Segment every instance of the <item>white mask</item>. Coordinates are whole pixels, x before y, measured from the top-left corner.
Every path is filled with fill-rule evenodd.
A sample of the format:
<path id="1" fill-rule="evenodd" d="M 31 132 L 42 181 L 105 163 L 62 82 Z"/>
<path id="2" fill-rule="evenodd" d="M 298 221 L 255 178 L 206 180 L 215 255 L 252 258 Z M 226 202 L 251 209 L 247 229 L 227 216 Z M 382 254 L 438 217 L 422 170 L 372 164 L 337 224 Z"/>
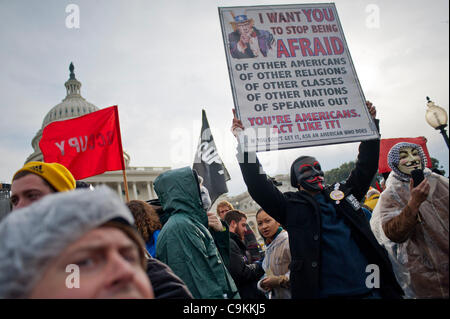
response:
<path id="1" fill-rule="evenodd" d="M 201 197 L 203 208 L 206 210 L 204 211 L 208 211 L 211 206 L 211 201 L 210 197 L 209 192 L 205 186 L 201 185 L 200 188 Z"/>
<path id="2" fill-rule="evenodd" d="M 423 169 L 421 163 L 421 158 L 420 154 L 418 150 L 411 147 L 405 147 L 400 149 L 399 154 L 399 158 L 398 169 L 403 173 L 409 175 L 411 175 L 411 171 L 417 169 Z"/>

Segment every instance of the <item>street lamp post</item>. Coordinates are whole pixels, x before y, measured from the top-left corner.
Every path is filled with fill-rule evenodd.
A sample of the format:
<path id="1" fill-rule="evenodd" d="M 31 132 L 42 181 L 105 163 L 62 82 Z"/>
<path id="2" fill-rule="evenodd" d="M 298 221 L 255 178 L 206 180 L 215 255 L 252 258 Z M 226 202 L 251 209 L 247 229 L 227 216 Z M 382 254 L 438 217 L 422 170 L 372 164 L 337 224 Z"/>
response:
<path id="1" fill-rule="evenodd" d="M 428 109 L 427 109 L 425 117 L 428 124 L 435 129 L 440 131 L 443 136 L 446 143 L 450 149 L 449 142 L 449 138 L 445 129 L 447 125 L 448 118 L 447 113 L 443 108 L 437 105 L 432 101 L 431 101 L 429 97 L 426 97 L 427 101 L 427 105 Z"/>

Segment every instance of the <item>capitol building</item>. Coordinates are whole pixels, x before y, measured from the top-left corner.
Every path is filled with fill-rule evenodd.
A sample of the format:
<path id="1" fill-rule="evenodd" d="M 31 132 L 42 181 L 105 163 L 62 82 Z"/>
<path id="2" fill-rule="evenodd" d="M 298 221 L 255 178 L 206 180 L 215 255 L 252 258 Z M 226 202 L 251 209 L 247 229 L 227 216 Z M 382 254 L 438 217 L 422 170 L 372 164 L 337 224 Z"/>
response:
<path id="1" fill-rule="evenodd" d="M 69 68 L 70 73 L 69 78 L 65 83 L 66 95 L 62 102 L 51 108 L 44 118 L 41 127 L 32 140 L 31 144 L 34 150 L 32 154 L 28 156 L 25 163 L 32 161 L 43 161 L 43 155 L 39 147 L 39 142 L 42 137 L 42 130 L 49 124 L 56 121 L 74 118 L 94 112 L 100 109 L 81 96 L 81 82 L 76 79 L 72 62 Z M 136 199 L 144 201 L 157 198 L 154 188 L 154 181 L 158 175 L 172 168 L 168 167 L 136 167 L 130 166 L 130 156 L 124 151 L 124 159 L 130 200 Z M 237 209 L 243 212 L 247 215 L 247 222 L 254 232 L 259 241 L 262 241 L 257 229 L 256 219 L 255 215 L 259 207 L 250 196 L 247 191 L 236 196 L 228 196 L 225 193 L 216 200 L 210 211 L 215 212 L 218 203 L 223 200 L 227 200 Z M 101 184 L 108 186 L 116 192 L 124 203 L 126 200 L 124 182 L 122 170 L 110 171 L 84 179 L 82 180 L 96 187 Z M 277 187 L 283 192 L 296 190 L 291 187 L 288 175 L 278 175 L 274 177 L 278 183 Z"/>
<path id="2" fill-rule="evenodd" d="M 44 118 L 42 125 L 31 142 L 34 152 L 26 159 L 25 163 L 32 161 L 43 161 L 43 156 L 39 146 L 39 142 L 42 137 L 42 130 L 49 124 L 56 121 L 74 118 L 94 112 L 99 110 L 99 108 L 82 97 L 81 92 L 81 82 L 76 79 L 72 62 L 69 67 L 70 73 L 69 79 L 65 82 L 66 96 L 62 101 L 51 109 Z M 154 190 L 153 183 L 157 176 L 163 172 L 170 169 L 170 167 L 133 167 L 129 165 L 130 161 L 130 157 L 125 151 L 123 155 L 125 161 L 127 181 L 129 192 L 129 199 L 149 200 L 157 197 Z M 83 181 L 95 186 L 102 184 L 109 186 L 112 189 L 121 197 L 122 201 L 126 202 L 123 174 L 121 170 L 117 171 L 109 171 L 102 174 L 83 179 Z"/>

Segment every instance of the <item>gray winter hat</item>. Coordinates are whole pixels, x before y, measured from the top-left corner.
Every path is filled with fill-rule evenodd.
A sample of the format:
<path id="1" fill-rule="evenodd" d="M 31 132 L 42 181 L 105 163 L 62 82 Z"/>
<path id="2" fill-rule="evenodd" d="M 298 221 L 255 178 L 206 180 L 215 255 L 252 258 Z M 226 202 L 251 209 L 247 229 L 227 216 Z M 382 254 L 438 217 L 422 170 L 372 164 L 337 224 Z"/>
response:
<path id="1" fill-rule="evenodd" d="M 50 262 L 60 254 L 66 247 L 80 238 L 88 232 L 112 220 L 119 221 L 125 225 L 134 225 L 134 220 L 132 215 L 114 192 L 105 186 L 101 186 L 92 191 L 87 189 L 83 189 L 48 195 L 37 202 L 27 207 L 13 211 L 0 223 L 0 298 L 27 298 L 34 286 L 43 274 Z"/>

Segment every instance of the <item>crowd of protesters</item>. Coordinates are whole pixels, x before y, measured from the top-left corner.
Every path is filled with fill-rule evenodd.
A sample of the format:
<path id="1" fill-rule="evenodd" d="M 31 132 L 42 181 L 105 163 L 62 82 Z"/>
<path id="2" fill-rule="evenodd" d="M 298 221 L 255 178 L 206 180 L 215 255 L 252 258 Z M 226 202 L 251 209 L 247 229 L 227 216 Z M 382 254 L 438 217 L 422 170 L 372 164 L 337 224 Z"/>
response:
<path id="1" fill-rule="evenodd" d="M 256 212 L 257 230 L 265 242 L 262 250 L 247 222 L 246 214 L 225 201 L 218 203 L 216 212 L 210 211 L 212 203 L 201 176 L 189 167 L 169 170 L 159 175 L 154 182 L 157 199 L 146 201 L 133 200 L 124 204 L 114 192 L 105 186 L 95 188 L 74 179 L 69 170 L 57 163 L 29 162 L 14 174 L 11 185 L 11 212 L 0 221 L 0 298 L 98 298 L 233 299 L 294 299 L 307 298 L 360 299 L 449 298 L 448 179 L 429 170 L 422 148 L 418 144 L 400 143 L 393 146 L 388 155 L 388 163 L 392 171 L 379 191 L 370 187 L 378 168 L 380 140 L 361 141 L 355 167 L 344 181 L 327 186 L 318 158 L 302 155 L 291 164 L 290 183 L 298 191 L 282 193 L 265 173 L 255 153 L 244 151 L 239 134 L 245 129 L 239 119 L 233 118 L 232 131 L 238 141 L 237 154 L 241 171 L 250 196 L 261 208 Z M 368 110 L 378 128 L 375 107 L 367 101 Z M 423 172 L 423 179 L 416 182 L 415 171 Z"/>

